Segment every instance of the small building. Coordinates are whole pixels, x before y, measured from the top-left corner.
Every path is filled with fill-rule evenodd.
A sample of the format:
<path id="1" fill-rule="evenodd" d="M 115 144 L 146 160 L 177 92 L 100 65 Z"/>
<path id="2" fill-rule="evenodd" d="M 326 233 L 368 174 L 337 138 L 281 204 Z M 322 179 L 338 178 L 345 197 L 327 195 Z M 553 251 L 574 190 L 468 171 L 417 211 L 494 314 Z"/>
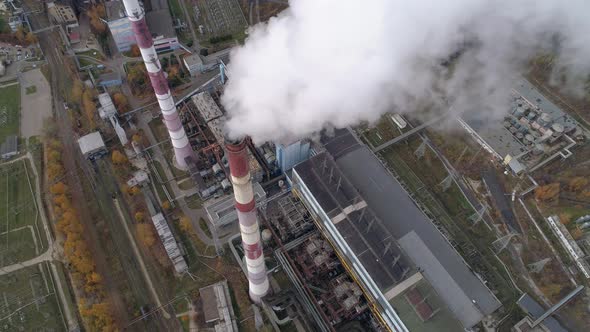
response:
<path id="1" fill-rule="evenodd" d="M 148 173 L 142 170 L 138 170 L 133 173 L 133 177 L 127 181 L 127 185 L 130 187 L 135 187 L 133 186 L 141 185 L 145 183 L 149 183 L 149 178 Z"/>
<path id="2" fill-rule="evenodd" d="M 215 284 L 199 289 L 199 293 L 202 305 L 204 319 L 207 324 L 215 324 L 214 329 L 216 331 L 231 332 L 238 331 L 237 324 L 229 291 L 227 280 L 224 280 Z"/>
<path id="3" fill-rule="evenodd" d="M 105 6 L 107 17 L 107 24 L 117 48 L 119 52 L 125 52 L 130 50 L 132 45 L 136 44 L 135 36 L 131 26 L 131 23 L 126 14 L 122 1 L 118 0 L 114 0 L 112 1 L 105 2 Z"/>
<path id="4" fill-rule="evenodd" d="M 215 227 L 221 227 L 233 224 L 238 221 L 237 213 L 234 205 L 235 201 L 233 195 L 226 195 L 218 200 L 205 204 L 205 209 L 209 219 Z M 256 204 L 266 200 L 267 194 L 258 182 L 253 182 L 253 189 L 254 196 Z"/>
<path id="5" fill-rule="evenodd" d="M 117 111 L 115 107 L 109 94 L 107 93 L 103 93 L 98 95 L 98 98 L 100 106 L 98 109 L 99 115 L 101 119 L 105 120 L 113 116 L 117 113 Z"/>
<path id="6" fill-rule="evenodd" d="M 545 309 L 529 295 L 525 293 L 521 296 L 517 302 L 517 304 L 527 316 L 516 324 L 511 330 L 515 332 L 567 332 L 568 330 L 564 328 L 558 320 L 551 316 L 548 317 L 536 326 L 532 326 L 534 321 L 540 317 L 545 313 Z"/>
<path id="7" fill-rule="evenodd" d="M 0 158 L 4 159 L 8 159 L 18 154 L 18 138 L 16 135 L 12 135 L 7 137 L 5 141 L 0 145 Z"/>
<path id="8" fill-rule="evenodd" d="M 99 158 L 107 154 L 108 152 L 102 137 L 99 132 L 94 132 L 87 135 L 81 137 L 78 141 L 79 146 L 81 151 L 85 158 L 90 160 L 94 160 Z"/>
<path id="9" fill-rule="evenodd" d="M 209 92 L 201 92 L 191 97 L 194 104 L 197 108 L 204 121 L 207 123 L 223 116 L 223 114 L 221 110 L 215 101 L 214 101 Z"/>
<path id="10" fill-rule="evenodd" d="M 61 4 L 57 4 L 53 2 L 47 2 L 47 11 L 51 21 L 55 24 L 60 25 L 65 29 L 69 42 L 73 44 L 80 42 L 80 36 L 79 25 L 78 20 L 74 11 L 71 6 Z"/>
<path id="11" fill-rule="evenodd" d="M 165 218 L 161 213 L 152 216 L 152 221 L 155 228 L 159 236 L 167 254 L 169 258 L 172 262 L 177 273 L 183 273 L 188 270 L 188 266 L 176 241 Z"/>
<path id="12" fill-rule="evenodd" d="M 188 55 L 183 58 L 183 62 L 185 66 L 189 72 L 191 76 L 195 76 L 203 71 L 203 61 L 200 56 L 199 54 L 193 53 L 195 54 Z"/>
<path id="13" fill-rule="evenodd" d="M 122 80 L 120 75 L 115 72 L 111 72 L 113 73 L 107 73 L 99 76 L 98 81 L 98 85 L 104 87 L 120 86 L 122 84 Z"/>
<path id="14" fill-rule="evenodd" d="M 8 24 L 12 32 L 16 32 L 18 29 L 18 28 L 22 26 L 22 21 L 20 16 L 11 16 L 9 19 Z"/>
<path id="15" fill-rule="evenodd" d="M 310 152 L 310 142 L 300 140 L 287 145 L 281 144 L 276 144 L 276 158 L 280 169 L 285 172 L 291 169 L 296 165 L 308 159 Z"/>

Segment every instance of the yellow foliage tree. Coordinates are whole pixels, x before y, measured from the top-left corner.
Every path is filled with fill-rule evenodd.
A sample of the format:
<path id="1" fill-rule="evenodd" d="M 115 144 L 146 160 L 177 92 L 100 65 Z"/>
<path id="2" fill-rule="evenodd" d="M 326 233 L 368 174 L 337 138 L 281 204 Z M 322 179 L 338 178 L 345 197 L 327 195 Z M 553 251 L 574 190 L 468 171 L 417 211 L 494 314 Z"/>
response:
<path id="1" fill-rule="evenodd" d="M 139 223 L 141 224 L 136 224 L 137 233 L 140 240 L 145 246 L 149 248 L 155 244 L 156 240 L 154 232 L 153 227 L 151 224 L 147 223 Z"/>
<path id="2" fill-rule="evenodd" d="M 128 111 L 129 111 L 129 104 L 127 98 L 123 93 L 119 92 L 115 92 L 113 95 L 113 102 L 119 112 L 124 113 Z"/>
<path id="3" fill-rule="evenodd" d="M 579 192 L 581 191 L 588 185 L 589 181 L 586 177 L 575 177 L 569 181 L 568 186 L 569 190 L 575 192 Z"/>
<path id="4" fill-rule="evenodd" d="M 71 91 L 71 101 L 79 105 L 80 105 L 82 96 L 84 89 L 83 83 L 79 80 L 74 80 Z"/>
<path id="5" fill-rule="evenodd" d="M 560 183 L 552 183 L 547 185 L 536 187 L 534 195 L 536 200 L 544 202 L 551 201 L 555 199 L 559 196 L 560 190 Z"/>
<path id="6" fill-rule="evenodd" d="M 59 195 L 58 194 L 62 195 L 67 193 L 69 188 L 62 182 L 60 181 L 50 186 L 50 192 L 55 195 Z"/>
<path id="7" fill-rule="evenodd" d="M 128 161 L 127 157 L 122 153 L 118 150 L 113 150 L 112 154 L 111 155 L 112 162 L 116 165 L 122 165 L 127 163 Z"/>
<path id="8" fill-rule="evenodd" d="M 88 89 L 85 89 L 82 95 L 82 106 L 84 110 L 89 123 L 90 128 L 94 130 L 95 126 L 94 118 L 96 111 L 96 105 L 93 99 L 94 98 L 93 94 L 94 94 L 92 90 Z"/>
<path id="9" fill-rule="evenodd" d="M 193 230 L 192 226 L 189 219 L 185 216 L 181 216 L 179 220 L 179 226 L 182 231 L 188 234 L 190 234 Z"/>
<path id="10" fill-rule="evenodd" d="M 169 201 L 167 200 L 162 203 L 162 208 L 165 210 L 169 210 L 171 207 L 171 205 Z"/>
<path id="11" fill-rule="evenodd" d="M 34 33 L 30 32 L 28 32 L 25 37 L 25 40 L 27 44 L 34 44 L 38 42 L 38 38 L 37 37 Z"/>
<path id="12" fill-rule="evenodd" d="M 132 196 L 137 194 L 141 191 L 140 190 L 138 186 L 133 186 L 135 187 L 130 188 L 129 192 Z"/>
<path id="13" fill-rule="evenodd" d="M 141 211 L 137 211 L 134 216 L 136 221 L 141 222 L 143 221 L 145 217 L 145 213 Z"/>

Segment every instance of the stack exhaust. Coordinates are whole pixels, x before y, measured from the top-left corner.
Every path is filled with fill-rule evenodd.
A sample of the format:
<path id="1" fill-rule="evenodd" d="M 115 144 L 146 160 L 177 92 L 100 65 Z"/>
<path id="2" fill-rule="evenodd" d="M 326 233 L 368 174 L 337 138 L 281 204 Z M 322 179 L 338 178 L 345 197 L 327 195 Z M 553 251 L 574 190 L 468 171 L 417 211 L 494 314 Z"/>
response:
<path id="1" fill-rule="evenodd" d="M 187 170 L 187 157 L 196 161 L 196 156 L 190 145 L 174 102 L 169 89 L 168 83 L 161 66 L 155 50 L 152 37 L 145 20 L 143 7 L 139 4 L 138 0 L 123 0 L 124 7 L 131 23 L 134 34 L 150 79 L 151 84 L 156 95 L 158 103 L 162 113 L 164 121 L 171 139 L 174 149 L 177 166 L 182 169 Z"/>
<path id="2" fill-rule="evenodd" d="M 226 139 L 226 149 L 228 153 L 228 157 L 229 165 L 235 198 L 235 206 L 237 211 L 242 241 L 245 254 L 248 278 L 249 282 L 249 293 L 252 300 L 256 303 L 260 303 L 262 298 L 269 292 L 269 282 L 267 277 L 259 227 L 258 223 L 254 196 L 253 192 L 248 160 L 247 146 L 245 139 L 234 141 Z"/>

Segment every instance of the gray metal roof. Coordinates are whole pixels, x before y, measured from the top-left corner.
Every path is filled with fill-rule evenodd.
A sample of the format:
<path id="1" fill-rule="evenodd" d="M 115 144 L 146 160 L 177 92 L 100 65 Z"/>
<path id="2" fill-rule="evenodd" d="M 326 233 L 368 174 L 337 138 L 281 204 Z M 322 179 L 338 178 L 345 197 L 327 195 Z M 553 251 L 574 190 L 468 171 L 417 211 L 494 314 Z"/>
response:
<path id="1" fill-rule="evenodd" d="M 517 302 L 517 303 L 522 310 L 534 320 L 535 320 L 544 314 L 546 310 L 536 301 L 532 297 L 525 293 L 521 297 Z M 541 323 L 548 328 L 550 332 L 567 332 L 568 330 L 563 327 L 555 318 L 550 316 Z"/>
<path id="2" fill-rule="evenodd" d="M 82 154 L 85 155 L 89 153 L 92 153 L 98 150 L 106 148 L 104 142 L 100 133 L 98 132 L 94 132 L 81 137 L 78 141 Z"/>
<path id="3" fill-rule="evenodd" d="M 327 151 L 333 155 L 339 168 L 357 190 L 377 217 L 382 221 L 384 226 L 398 241 L 402 241 L 410 249 L 410 244 L 403 240 L 405 236 L 411 233 L 424 244 L 423 253 L 429 252 L 433 255 L 405 253 L 411 257 L 416 266 L 423 269 L 428 280 L 466 328 L 471 326 L 482 316 L 493 312 L 502 305 L 486 286 L 469 268 L 461 257 L 451 246 L 435 226 L 414 203 L 400 183 L 395 180 L 368 149 L 358 143 L 352 134 L 345 130 L 338 130 L 334 138 L 322 139 Z M 434 259 L 458 287 L 447 288 L 450 280 L 438 273 L 439 269 L 432 264 Z M 459 308 L 473 307 L 472 299 L 476 302 L 476 307 L 481 313 L 475 311 L 459 312 Z M 296 166 L 298 173 L 301 166 Z"/>

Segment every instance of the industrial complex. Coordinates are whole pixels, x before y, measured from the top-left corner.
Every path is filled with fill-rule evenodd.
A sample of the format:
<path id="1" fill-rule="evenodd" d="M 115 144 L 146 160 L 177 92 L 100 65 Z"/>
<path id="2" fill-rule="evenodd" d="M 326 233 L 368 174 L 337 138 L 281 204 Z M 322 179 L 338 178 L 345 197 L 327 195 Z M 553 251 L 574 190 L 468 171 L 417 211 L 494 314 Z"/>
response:
<path id="1" fill-rule="evenodd" d="M 20 103 L 0 108 L 0 236 L 4 251 L 0 251 L 1 326 L 8 331 L 139 331 L 502 332 L 576 332 L 590 325 L 590 150 L 586 114 L 575 104 L 564 106 L 561 93 L 551 94 L 532 70 L 517 77 L 504 105 L 485 105 L 499 112 L 435 113 L 453 107 L 450 95 L 438 110 L 429 99 L 427 110 L 380 110 L 379 118 L 337 129 L 326 123 L 321 131 L 303 135 L 261 142 L 251 127 L 246 136 L 227 131 L 235 110 L 227 110 L 233 85 L 231 59 L 237 67 L 235 47 L 266 31 L 246 28 L 288 7 L 288 1 L 204 0 L 160 0 L 54 1 L 0 0 L 0 10 L 10 12 L 9 28 L 25 35 L 29 49 L 14 46 L 15 57 L 37 46 L 43 55 L 19 65 L 34 68 L 52 84 L 46 100 L 53 100 L 48 121 L 36 119 L 37 132 L 18 122 L 35 122 L 20 113 Z M 0 85 L 0 101 L 35 99 L 37 87 L 27 82 L 18 67 L 15 77 Z M 445 67 L 462 55 L 462 51 L 452 55 Z M 51 75 L 43 75 L 37 66 L 50 69 Z M 64 45 L 50 41 L 62 37 Z"/>

